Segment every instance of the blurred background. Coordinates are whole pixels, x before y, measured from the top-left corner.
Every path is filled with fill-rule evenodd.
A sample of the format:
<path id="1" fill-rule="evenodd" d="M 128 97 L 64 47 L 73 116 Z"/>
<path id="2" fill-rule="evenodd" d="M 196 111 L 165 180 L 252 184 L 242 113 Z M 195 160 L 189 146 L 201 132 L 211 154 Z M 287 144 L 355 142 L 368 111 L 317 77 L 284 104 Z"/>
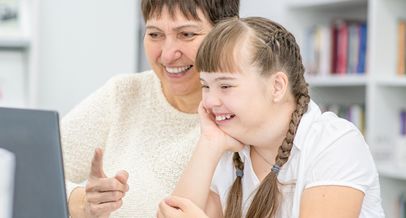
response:
<path id="1" fill-rule="evenodd" d="M 406 27 L 406 0 L 288 0 L 284 1 L 262 0 L 241 0 L 241 17 L 250 16 L 263 16 L 277 21 L 294 33 L 301 47 L 303 59 L 307 70 L 306 76 L 311 88 L 312 98 L 325 110 L 333 111 L 357 125 L 364 134 L 374 156 L 380 175 L 384 209 L 389 218 L 406 217 L 405 203 L 406 183 Z M 139 0 L 69 0 L 0 0 L 0 106 L 11 107 L 36 108 L 59 111 L 61 117 L 87 96 L 101 86 L 111 77 L 116 74 L 140 72 L 149 68 L 144 55 L 142 39 L 144 33 Z"/>

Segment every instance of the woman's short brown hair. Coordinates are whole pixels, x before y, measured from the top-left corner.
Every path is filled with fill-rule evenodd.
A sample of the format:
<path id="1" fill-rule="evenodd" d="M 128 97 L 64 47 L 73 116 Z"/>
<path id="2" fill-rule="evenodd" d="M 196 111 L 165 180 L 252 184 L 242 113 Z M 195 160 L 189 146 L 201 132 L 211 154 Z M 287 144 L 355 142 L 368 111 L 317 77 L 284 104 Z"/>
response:
<path id="1" fill-rule="evenodd" d="M 197 9 L 200 9 L 206 17 L 211 23 L 213 25 L 215 24 L 224 18 L 235 17 L 239 17 L 239 12 L 240 0 L 141 0 L 141 7 L 144 19 L 145 22 L 153 16 L 160 16 L 162 9 L 166 6 L 171 14 L 174 18 L 176 9 L 178 9 L 182 12 L 185 17 L 190 19 L 199 20 Z"/>

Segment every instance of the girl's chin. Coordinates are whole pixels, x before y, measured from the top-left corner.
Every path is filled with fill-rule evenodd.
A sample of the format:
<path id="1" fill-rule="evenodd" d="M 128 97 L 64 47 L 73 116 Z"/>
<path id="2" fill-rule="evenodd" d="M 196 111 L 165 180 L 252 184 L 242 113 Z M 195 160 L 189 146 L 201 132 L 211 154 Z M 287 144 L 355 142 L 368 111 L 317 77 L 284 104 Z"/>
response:
<path id="1" fill-rule="evenodd" d="M 226 127 L 221 127 L 220 125 L 220 129 L 226 133 L 226 134 L 235 139 L 243 143 L 243 139 L 240 134 L 238 134 L 234 131 L 231 130 L 229 126 L 228 128 Z"/>

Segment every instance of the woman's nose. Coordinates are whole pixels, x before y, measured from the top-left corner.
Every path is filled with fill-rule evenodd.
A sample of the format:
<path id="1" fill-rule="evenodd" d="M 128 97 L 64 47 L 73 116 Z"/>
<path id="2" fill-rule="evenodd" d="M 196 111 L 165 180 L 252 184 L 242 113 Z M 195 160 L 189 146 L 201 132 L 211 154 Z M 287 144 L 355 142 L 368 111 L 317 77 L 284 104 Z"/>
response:
<path id="1" fill-rule="evenodd" d="M 179 59 L 182 55 L 181 49 L 179 43 L 175 40 L 169 38 L 169 39 L 166 40 L 162 47 L 161 58 L 162 63 L 165 64 L 170 64 Z"/>

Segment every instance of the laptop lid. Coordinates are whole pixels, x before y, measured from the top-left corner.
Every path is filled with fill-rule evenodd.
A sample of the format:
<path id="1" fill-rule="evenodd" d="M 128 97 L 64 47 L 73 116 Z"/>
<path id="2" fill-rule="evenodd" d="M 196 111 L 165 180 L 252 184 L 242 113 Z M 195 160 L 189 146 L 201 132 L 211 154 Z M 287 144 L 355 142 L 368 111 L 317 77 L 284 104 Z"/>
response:
<path id="1" fill-rule="evenodd" d="M 14 153 L 15 157 L 15 177 L 13 205 L 13 218 L 44 218 L 49 217 L 68 218 L 68 213 L 64 177 L 62 154 L 59 129 L 59 120 L 58 113 L 54 111 L 46 111 L 27 109 L 0 108 L 0 147 Z"/>

